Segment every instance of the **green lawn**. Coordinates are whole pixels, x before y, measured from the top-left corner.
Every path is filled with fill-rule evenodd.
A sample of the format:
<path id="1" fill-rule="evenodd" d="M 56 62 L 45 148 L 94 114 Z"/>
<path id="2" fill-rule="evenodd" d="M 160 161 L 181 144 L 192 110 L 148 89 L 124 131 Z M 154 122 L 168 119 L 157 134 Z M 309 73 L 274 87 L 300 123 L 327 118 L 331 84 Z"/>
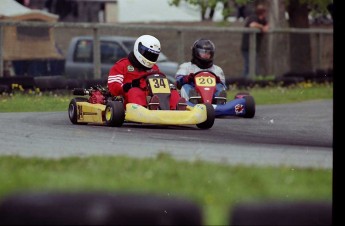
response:
<path id="1" fill-rule="evenodd" d="M 256 87 L 246 90 L 240 90 L 235 87 L 228 91 L 228 100 L 232 100 L 237 92 L 249 92 L 254 98 L 257 105 L 266 104 L 277 104 L 298 102 L 319 99 L 333 99 L 333 84 L 325 83 L 327 84 L 301 83 L 292 87 L 276 87 L 260 88 Z M 0 95 L 0 112 L 20 112 L 43 111 L 67 111 L 68 103 L 74 97 L 68 92 L 62 92 L 32 93 L 23 94 L 22 92 L 18 91 L 11 95 Z"/>
<path id="2" fill-rule="evenodd" d="M 98 156 L 83 158 L 65 158 L 56 160 L 35 158 L 24 158 L 16 156 L 0 156 L 0 193 L 1 197 L 20 191 L 58 191 L 101 191 L 147 193 L 158 194 L 170 197 L 183 197 L 193 200 L 203 208 L 206 225 L 223 225 L 228 224 L 229 210 L 237 204 L 248 201 L 257 202 L 264 202 L 270 200 L 279 200 L 284 202 L 300 200 L 321 201 L 332 202 L 332 169 L 302 169 L 294 167 L 276 167 L 232 166 L 198 161 L 194 162 L 176 161 L 167 154 L 159 154 L 154 158 L 138 159 L 121 156 L 113 157 L 106 157 Z M 286 88 L 279 87 L 261 88 L 255 88 L 248 90 L 254 97 L 257 104 L 271 104 L 288 103 L 319 99 L 333 99 L 333 89 L 332 84 L 311 84 L 305 83 L 294 87 Z M 17 92 L 13 95 L 0 95 L 0 112 L 56 111 L 67 111 L 67 107 L 72 95 L 57 93 L 24 94 Z M 236 92 L 243 91 L 235 89 L 228 92 L 228 99 L 232 99 Z"/>
<path id="3" fill-rule="evenodd" d="M 130 192 L 142 194 L 156 194 L 168 197 L 184 197 L 197 203 L 204 211 L 205 223 L 209 225 L 223 225 L 227 223 L 230 208 L 241 202 L 254 201 L 264 202 L 270 200 L 279 200 L 283 202 L 301 200 L 310 201 L 314 200 L 332 202 L 332 170 L 316 169 L 301 169 L 289 167 L 259 167 L 231 166 L 215 164 L 200 161 L 194 162 L 177 161 L 171 158 L 165 153 L 154 158 L 138 159 L 118 156 L 114 157 L 65 158 L 58 160 L 49 160 L 36 158 L 0 157 L 0 196 L 5 196 L 14 192 L 27 191 L 104 191 L 117 193 Z"/>

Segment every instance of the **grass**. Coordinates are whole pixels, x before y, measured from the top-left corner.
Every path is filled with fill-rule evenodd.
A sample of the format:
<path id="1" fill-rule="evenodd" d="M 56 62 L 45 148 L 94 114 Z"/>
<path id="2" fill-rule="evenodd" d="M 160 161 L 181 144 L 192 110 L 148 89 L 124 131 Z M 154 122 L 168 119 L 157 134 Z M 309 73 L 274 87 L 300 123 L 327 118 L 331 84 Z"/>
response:
<path id="1" fill-rule="evenodd" d="M 68 103 L 74 97 L 67 93 L 61 94 L 55 93 L 49 92 L 51 93 L 33 93 L 29 94 L 19 93 L 15 93 L 12 95 L 4 95 L 0 96 L 0 112 L 33 112 L 56 111 L 67 111 Z"/>
<path id="2" fill-rule="evenodd" d="M 333 84 L 329 83 L 316 84 L 314 83 L 300 83 L 293 86 L 287 87 L 279 87 L 281 86 L 274 87 L 262 88 L 256 87 L 246 90 L 250 92 L 250 93 L 254 98 L 257 105 L 272 104 L 276 104 L 293 103 L 305 101 L 325 99 L 333 99 Z M 230 93 L 240 92 L 244 90 L 239 90 L 235 87 L 233 87 L 233 91 Z M 228 99 L 233 98 L 228 92 Z"/>
<path id="3" fill-rule="evenodd" d="M 302 83 L 289 87 L 265 87 L 267 88 L 254 87 L 247 90 L 240 90 L 233 86 L 228 93 L 228 100 L 232 100 L 237 92 L 248 91 L 254 98 L 257 105 L 268 104 L 278 104 L 298 102 L 319 99 L 333 99 L 333 84 L 327 83 L 320 84 L 310 83 Z M 4 95 L 0 96 L 0 112 L 29 112 L 52 111 L 67 111 L 67 109 L 69 102 L 73 97 L 69 92 L 59 93 L 47 92 L 49 93 L 38 93 L 24 94 L 21 92 L 16 92 L 12 95 Z"/>
<path id="4" fill-rule="evenodd" d="M 275 168 L 271 167 L 253 167 L 221 165 L 199 161 L 194 162 L 176 161 L 165 153 L 154 158 L 136 159 L 121 156 L 113 157 L 64 158 L 57 160 L 51 160 L 35 158 L 24 158 L 12 156 L 8 157 L 0 157 L 0 197 L 14 192 L 29 191 L 101 191 L 119 193 L 155 194 L 168 197 L 183 197 L 193 201 L 203 209 L 205 218 L 205 225 L 224 225 L 228 223 L 229 210 L 238 203 L 250 201 L 258 201 L 277 200 L 283 202 L 301 200 L 319 200 L 331 202 L 332 196 L 332 170 L 310 169 L 302 169 L 286 167 Z"/>
<path id="5" fill-rule="evenodd" d="M 237 204 L 245 202 L 265 202 L 269 200 L 279 200 L 283 202 L 304 200 L 332 202 L 332 169 L 303 169 L 287 167 L 259 167 L 222 165 L 200 161 L 192 162 L 176 161 L 167 154 L 159 154 L 154 158 L 138 159 L 121 156 L 111 157 L 98 156 L 83 158 L 74 157 L 58 159 L 24 158 L 16 156 L 0 156 L 0 198 L 21 191 L 92 191 L 149 193 L 172 197 L 184 197 L 196 202 L 204 210 L 205 225 L 225 225 L 229 223 L 229 211 Z M 228 93 L 228 99 L 232 99 L 236 92 L 248 91 L 254 97 L 257 104 L 276 104 L 289 103 L 320 99 L 333 99 L 333 84 L 302 83 L 290 88 L 274 87 L 262 88 L 256 87 L 246 90 L 240 90 L 235 87 Z M 13 95 L 0 95 L 0 112 L 28 112 L 51 111 L 67 111 L 67 106 L 72 96 L 67 93 L 38 93 L 24 94 L 16 91 Z"/>

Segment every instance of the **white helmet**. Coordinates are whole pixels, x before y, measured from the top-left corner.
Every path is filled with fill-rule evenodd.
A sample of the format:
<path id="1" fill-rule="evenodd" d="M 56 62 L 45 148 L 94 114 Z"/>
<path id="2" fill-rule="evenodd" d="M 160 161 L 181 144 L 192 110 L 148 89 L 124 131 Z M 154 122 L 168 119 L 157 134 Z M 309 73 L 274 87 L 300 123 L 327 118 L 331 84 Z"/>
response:
<path id="1" fill-rule="evenodd" d="M 150 35 L 141 35 L 136 41 L 134 45 L 134 54 L 137 60 L 144 66 L 148 68 L 152 68 L 156 62 L 160 53 L 161 48 L 160 41 L 156 38 Z"/>

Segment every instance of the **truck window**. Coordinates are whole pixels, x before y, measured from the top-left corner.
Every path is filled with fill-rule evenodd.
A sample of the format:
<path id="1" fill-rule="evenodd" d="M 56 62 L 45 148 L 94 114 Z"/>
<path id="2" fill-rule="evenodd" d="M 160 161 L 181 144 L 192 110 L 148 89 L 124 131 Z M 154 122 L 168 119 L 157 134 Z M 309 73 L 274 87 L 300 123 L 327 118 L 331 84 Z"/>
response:
<path id="1" fill-rule="evenodd" d="M 127 51 L 132 51 L 134 47 L 135 41 L 135 40 L 131 41 L 123 41 L 124 46 L 129 50 Z"/>
<path id="2" fill-rule="evenodd" d="M 117 43 L 108 41 L 103 41 L 102 40 L 100 49 L 101 55 L 101 63 L 104 64 L 113 64 L 120 59 L 125 57 L 128 55 L 127 54 L 123 48 Z M 90 63 L 93 62 L 93 42 L 90 40 L 80 40 L 76 45 L 75 51 L 74 54 L 74 59 L 72 59 L 76 62 L 86 62 Z"/>
<path id="3" fill-rule="evenodd" d="M 117 43 L 113 42 L 106 41 L 102 42 L 101 43 L 101 63 L 108 64 L 113 64 L 120 59 L 126 57 L 127 55 L 127 54 L 123 48 Z"/>
<path id="4" fill-rule="evenodd" d="M 76 46 L 73 59 L 76 62 L 92 62 L 92 47 L 93 49 L 92 41 L 90 40 L 80 40 L 76 45 Z"/>

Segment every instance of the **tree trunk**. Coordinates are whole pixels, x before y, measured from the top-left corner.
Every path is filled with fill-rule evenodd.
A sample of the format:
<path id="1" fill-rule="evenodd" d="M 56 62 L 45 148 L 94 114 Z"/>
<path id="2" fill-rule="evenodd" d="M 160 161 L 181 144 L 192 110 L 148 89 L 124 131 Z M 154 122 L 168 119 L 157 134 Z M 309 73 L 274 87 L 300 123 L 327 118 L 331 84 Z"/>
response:
<path id="1" fill-rule="evenodd" d="M 205 13 L 206 15 L 206 10 L 207 8 L 201 5 L 201 20 L 204 21 L 205 21 L 206 17 L 206 16 Z"/>
<path id="2" fill-rule="evenodd" d="M 199 3 L 198 3 L 201 10 L 201 20 L 204 21 L 207 19 L 207 15 L 206 14 L 208 6 L 207 1 L 202 0 L 204 1 L 199 1 Z"/>
<path id="3" fill-rule="evenodd" d="M 291 72 L 301 73 L 308 72 L 312 71 L 311 56 L 311 45 L 310 34 L 301 34 L 292 33 L 290 36 L 290 68 Z M 308 5 L 304 3 L 303 5 L 299 0 L 290 0 L 287 9 L 289 16 L 289 24 L 291 28 L 309 28 L 308 14 L 309 12 Z"/>
<path id="4" fill-rule="evenodd" d="M 289 71 L 290 66 L 289 47 L 289 36 L 285 33 L 269 33 L 269 36 L 265 39 L 269 41 L 264 43 L 267 44 L 267 64 L 266 62 L 267 68 L 267 74 L 274 75 L 278 77 Z M 286 0 L 271 0 L 267 1 L 269 13 L 268 17 L 268 21 L 270 29 L 288 28 L 288 24 L 285 17 L 286 7 Z"/>
<path id="5" fill-rule="evenodd" d="M 215 11 L 215 7 L 211 7 L 213 8 L 210 8 L 208 19 L 208 20 L 212 21 L 214 16 Z"/>

